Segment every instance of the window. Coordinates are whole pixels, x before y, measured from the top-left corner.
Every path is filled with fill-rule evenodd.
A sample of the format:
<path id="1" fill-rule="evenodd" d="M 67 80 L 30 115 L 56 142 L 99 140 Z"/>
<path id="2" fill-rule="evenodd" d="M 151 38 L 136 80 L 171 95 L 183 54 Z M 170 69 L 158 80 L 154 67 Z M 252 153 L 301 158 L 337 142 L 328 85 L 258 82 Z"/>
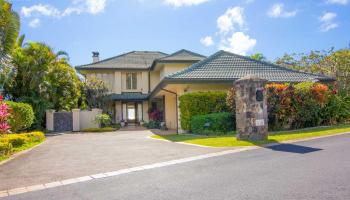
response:
<path id="1" fill-rule="evenodd" d="M 127 73 L 126 76 L 126 89 L 129 90 L 136 90 L 137 88 L 137 74 L 135 73 Z"/>

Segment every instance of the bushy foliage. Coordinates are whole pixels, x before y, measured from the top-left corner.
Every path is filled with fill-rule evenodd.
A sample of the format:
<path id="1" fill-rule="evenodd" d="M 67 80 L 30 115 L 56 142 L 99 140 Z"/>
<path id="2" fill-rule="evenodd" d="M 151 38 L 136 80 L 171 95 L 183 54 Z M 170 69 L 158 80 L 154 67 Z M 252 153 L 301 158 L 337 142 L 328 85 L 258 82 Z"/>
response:
<path id="1" fill-rule="evenodd" d="M 295 129 L 300 128 L 334 124 L 350 119 L 350 98 L 337 93 L 335 89 L 331 89 L 325 84 L 309 82 L 303 82 L 296 84 L 279 84 L 275 83 L 267 84 L 265 88 L 267 90 L 268 116 L 269 129 L 272 130 Z M 234 90 L 229 90 L 227 97 L 227 102 L 233 110 L 233 113 L 235 111 L 234 98 Z"/>
<path id="2" fill-rule="evenodd" d="M 305 82 L 294 85 L 270 84 L 266 85 L 267 91 L 268 105 L 269 127 L 274 130 L 300 128 L 316 126 L 324 124 L 333 124 L 344 120 L 350 117 L 347 104 L 346 99 L 337 94 L 326 85 L 318 83 Z"/>
<path id="3" fill-rule="evenodd" d="M 94 77 L 89 77 L 82 85 L 81 89 L 83 96 L 83 101 L 86 102 L 87 107 L 91 109 L 96 108 L 105 109 L 107 99 L 107 95 L 108 89 L 105 83 L 101 80 Z"/>
<path id="4" fill-rule="evenodd" d="M 160 121 L 150 120 L 147 124 L 147 122 L 142 125 L 145 127 L 151 129 L 157 129 L 161 128 L 161 123 Z"/>
<path id="5" fill-rule="evenodd" d="M 5 134 L 0 136 L 0 159 L 1 159 L 8 156 L 12 153 L 18 149 L 22 149 L 23 151 L 23 146 L 27 148 L 32 146 L 45 140 L 45 136 L 43 132 L 37 131 L 36 132 L 32 132 L 16 134 Z"/>
<path id="6" fill-rule="evenodd" d="M 9 131 L 10 127 L 8 123 L 8 117 L 10 116 L 9 109 L 8 105 L 3 101 L 3 97 L 1 96 L 0 96 L 0 135 L 3 134 L 7 133 Z"/>
<path id="7" fill-rule="evenodd" d="M 181 96 L 180 99 L 180 121 L 182 129 L 187 131 L 191 131 L 191 127 L 190 122 L 193 116 L 197 115 L 201 115 L 220 112 L 227 112 L 230 110 L 226 102 L 226 92 L 214 91 L 209 92 L 199 92 L 189 93 Z"/>
<path id="8" fill-rule="evenodd" d="M 35 129 L 41 129 L 44 124 L 45 113 L 46 109 L 51 108 L 58 110 L 69 110 L 78 107 L 79 100 L 81 96 L 80 90 L 81 86 L 81 82 L 73 68 L 69 65 L 67 55 L 63 52 L 55 52 L 48 46 L 42 43 L 30 42 L 23 46 L 17 45 L 12 56 L 12 63 L 15 70 L 12 80 L 7 82 L 5 85 L 5 93 L 10 100 L 27 103 L 31 105 L 35 114 L 35 120 L 32 126 Z"/>
<path id="9" fill-rule="evenodd" d="M 231 113 L 227 112 L 223 112 L 221 113 L 215 113 L 203 115 L 197 115 L 192 117 L 191 124 L 191 131 L 196 134 L 213 135 L 223 135 L 228 133 L 229 132 L 234 130 L 235 126 L 235 116 Z"/>
<path id="10" fill-rule="evenodd" d="M 11 110 L 9 120 L 9 124 L 11 128 L 12 132 L 16 132 L 25 130 L 29 128 L 32 124 L 35 118 L 34 113 L 32 108 L 29 104 L 23 103 L 18 102 L 6 101 L 6 104 L 8 104 Z"/>
<path id="11" fill-rule="evenodd" d="M 111 124 L 111 117 L 107 114 L 100 114 L 95 117 L 95 121 L 103 127 L 108 126 Z"/>

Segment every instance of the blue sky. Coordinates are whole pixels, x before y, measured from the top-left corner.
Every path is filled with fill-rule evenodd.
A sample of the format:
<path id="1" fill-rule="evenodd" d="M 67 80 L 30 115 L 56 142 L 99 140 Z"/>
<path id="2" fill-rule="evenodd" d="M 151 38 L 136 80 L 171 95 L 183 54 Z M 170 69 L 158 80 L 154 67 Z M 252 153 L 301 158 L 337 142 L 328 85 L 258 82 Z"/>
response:
<path id="1" fill-rule="evenodd" d="M 350 0 L 226 0 L 61 0 L 57 1 L 41 0 L 12 0 L 14 8 L 21 16 L 21 33 L 25 34 L 27 40 L 44 42 L 53 47 L 56 51 L 63 50 L 69 54 L 71 64 L 77 65 L 91 62 L 91 51 L 99 51 L 101 58 L 106 58 L 134 50 L 153 50 L 171 53 L 184 48 L 206 55 L 210 55 L 221 49 L 247 55 L 259 52 L 263 53 L 268 59 L 273 60 L 285 53 L 304 52 L 315 50 L 329 49 L 330 47 L 341 48 L 349 47 L 350 39 Z"/>

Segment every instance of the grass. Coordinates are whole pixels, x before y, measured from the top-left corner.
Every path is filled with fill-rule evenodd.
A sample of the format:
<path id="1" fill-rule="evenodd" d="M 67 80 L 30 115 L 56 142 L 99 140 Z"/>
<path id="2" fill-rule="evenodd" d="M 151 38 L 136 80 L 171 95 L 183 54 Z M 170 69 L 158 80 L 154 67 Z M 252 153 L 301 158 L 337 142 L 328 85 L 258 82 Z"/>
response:
<path id="1" fill-rule="evenodd" d="M 34 142 L 26 143 L 18 147 L 13 147 L 12 150 L 11 155 L 12 155 L 19 152 L 29 149 L 45 141 L 43 139 L 42 141 Z M 9 155 L 0 155 L 0 162 L 9 158 L 11 156 Z"/>
<path id="2" fill-rule="evenodd" d="M 269 133 L 269 137 L 268 140 L 256 142 L 244 141 L 239 141 L 234 135 L 218 136 L 207 136 L 184 134 L 175 134 L 171 135 L 163 136 L 156 135 L 151 137 L 158 139 L 162 139 L 174 142 L 182 142 L 206 146 L 217 147 L 231 147 L 248 146 L 261 145 L 271 143 L 276 143 L 291 140 L 302 139 L 322 136 L 331 135 L 337 134 L 345 132 L 350 132 L 350 125 L 336 125 L 338 126 L 326 127 L 320 127 L 300 130 L 275 132 Z"/>
<path id="3" fill-rule="evenodd" d="M 118 130 L 117 128 L 109 127 L 105 127 L 101 128 L 89 128 L 81 130 L 81 132 L 112 132 Z"/>

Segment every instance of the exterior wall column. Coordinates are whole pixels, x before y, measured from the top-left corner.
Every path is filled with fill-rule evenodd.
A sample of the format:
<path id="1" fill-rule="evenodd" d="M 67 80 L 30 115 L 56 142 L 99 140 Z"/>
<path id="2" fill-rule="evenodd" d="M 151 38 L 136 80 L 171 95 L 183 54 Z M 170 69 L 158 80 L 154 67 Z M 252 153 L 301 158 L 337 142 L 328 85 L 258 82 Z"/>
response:
<path id="1" fill-rule="evenodd" d="M 181 117 L 180 118 L 181 114 L 181 113 L 179 105 L 180 105 L 180 99 L 179 99 L 182 94 L 183 93 L 177 95 L 177 103 L 176 107 L 178 108 L 176 108 L 178 112 L 177 121 L 178 121 L 177 125 L 178 125 L 177 129 L 178 133 L 182 134 L 183 133 L 187 133 L 186 131 L 181 128 L 181 119 L 180 121 Z"/>
<path id="2" fill-rule="evenodd" d="M 46 129 L 49 131 L 54 131 L 54 116 L 55 110 L 51 109 L 47 110 L 46 111 Z"/>
<path id="3" fill-rule="evenodd" d="M 72 109 L 72 116 L 73 124 L 72 122 L 73 126 L 73 131 L 80 131 L 80 109 Z"/>
<path id="4" fill-rule="evenodd" d="M 149 102 L 147 101 L 143 101 L 143 107 L 142 105 L 143 111 L 143 118 L 144 122 L 149 122 L 149 117 L 148 113 L 149 107 Z"/>
<path id="5" fill-rule="evenodd" d="M 115 116 L 116 122 L 120 122 L 122 119 L 122 102 L 120 101 L 116 101 L 115 104 Z"/>

